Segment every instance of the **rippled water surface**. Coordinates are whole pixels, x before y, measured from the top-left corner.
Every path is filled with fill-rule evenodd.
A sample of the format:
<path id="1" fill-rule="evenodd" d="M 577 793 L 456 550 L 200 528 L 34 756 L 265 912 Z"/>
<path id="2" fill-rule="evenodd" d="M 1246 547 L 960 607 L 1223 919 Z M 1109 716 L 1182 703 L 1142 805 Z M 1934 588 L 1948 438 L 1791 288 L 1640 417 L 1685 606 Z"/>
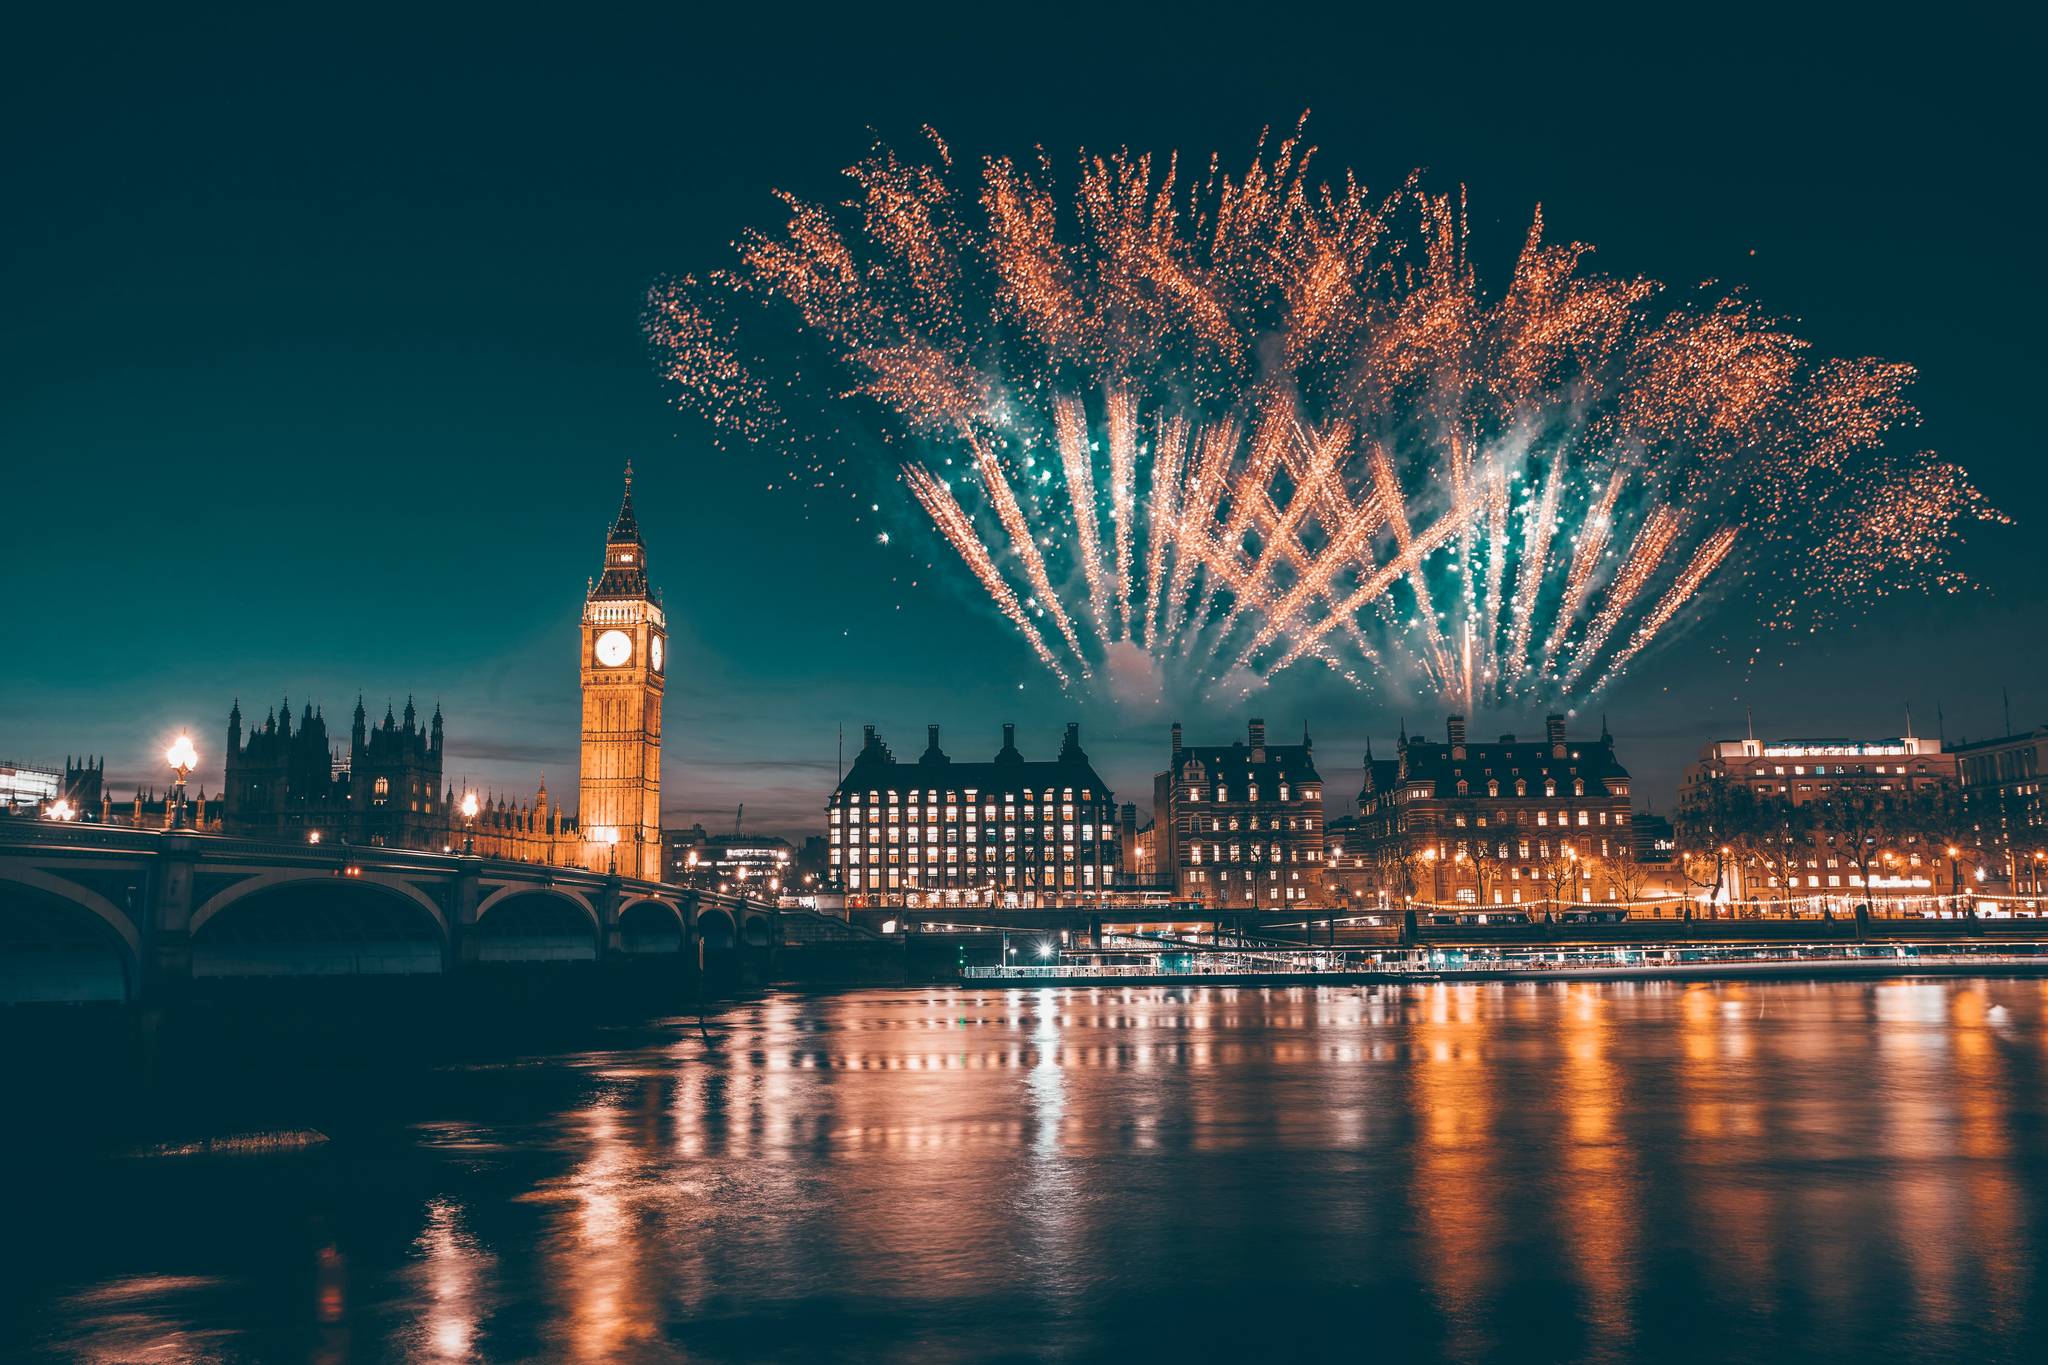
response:
<path id="1" fill-rule="evenodd" d="M 96 1360 L 505 1360 L 1146 1358 L 2043 1359 L 2048 1241 L 2048 983 L 1947 981 L 1754 985 L 1502 984 L 1358 989 L 904 990 L 769 998 L 712 1015 L 708 1041 L 690 1019 L 609 1035 L 592 1049 L 446 1066 L 399 1079 L 294 1066 L 204 1101 L 160 1151 L 14 1161 L 0 1355 Z M 326 1135 L 246 1142 L 254 1131 Z"/>

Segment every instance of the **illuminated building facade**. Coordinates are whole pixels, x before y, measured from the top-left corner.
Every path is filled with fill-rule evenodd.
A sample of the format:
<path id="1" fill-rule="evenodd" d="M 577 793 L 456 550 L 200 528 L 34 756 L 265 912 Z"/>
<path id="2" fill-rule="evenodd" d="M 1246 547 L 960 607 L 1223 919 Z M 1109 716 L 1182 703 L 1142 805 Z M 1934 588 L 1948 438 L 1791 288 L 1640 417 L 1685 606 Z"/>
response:
<path id="1" fill-rule="evenodd" d="M 1936 739 L 1911 737 L 1870 740 L 1819 739 L 1718 741 L 1708 744 L 1681 777 L 1680 808 L 1697 807 L 1717 783 L 1745 787 L 1755 797 L 1773 797 L 1800 806 L 1845 791 L 1909 798 L 1934 787 L 1954 785 L 1957 775 L 1956 758 Z"/>
<path id="2" fill-rule="evenodd" d="M 1172 725 L 1169 768 L 1154 778 L 1155 841 L 1162 879 L 1170 875 L 1176 898 L 1216 908 L 1271 909 L 1322 903 L 1324 844 L 1322 785 L 1306 728 L 1300 745 L 1269 745 L 1262 718 L 1248 723 L 1247 739 L 1227 746 L 1185 746 L 1180 724 Z"/>
<path id="3" fill-rule="evenodd" d="M 795 850 L 788 840 L 777 836 L 739 834 L 711 835 L 700 824 L 666 833 L 666 882 L 677 885 L 691 885 L 738 894 L 763 896 L 779 893 L 791 878 Z"/>
<path id="4" fill-rule="evenodd" d="M 644 544 L 633 508 L 629 464 L 621 506 L 607 535 L 603 573 L 589 587 L 581 619 L 582 718 L 578 823 L 582 838 L 582 863 L 588 869 L 659 881 L 664 871 L 660 821 L 662 707 L 666 668 L 666 630 L 663 609 L 649 585 Z"/>
<path id="5" fill-rule="evenodd" d="M 1367 758 L 1356 829 L 1358 851 L 1347 855 L 1372 868 L 1388 903 L 1397 905 L 1405 895 L 1431 904 L 1552 908 L 1629 898 L 1634 849 L 1629 774 L 1617 759 L 1611 734 L 1589 741 L 1568 738 L 1564 716 L 1552 714 L 1540 742 L 1503 733 L 1496 742 L 1470 742 L 1464 716 L 1450 716 L 1442 743 L 1401 736 L 1396 759 Z"/>
<path id="6" fill-rule="evenodd" d="M 1957 760 L 1939 740 L 1910 736 L 1878 739 L 1744 739 L 1711 742 L 1681 776 L 1678 823 L 1681 860 L 1710 860 L 1717 893 L 1732 898 L 1758 898 L 1779 892 L 1921 894 L 1941 889 L 1945 858 L 1940 847 L 1960 837 L 1944 804 L 1956 794 Z"/>
<path id="7" fill-rule="evenodd" d="M 2001 878 L 2014 891 L 2036 896 L 2048 890 L 2048 805 L 2044 805 L 2042 779 L 2048 768 L 2048 725 L 2027 732 L 1975 743 L 1959 744 L 1954 750 L 1962 804 L 1990 864 L 1991 873 Z"/>
<path id="8" fill-rule="evenodd" d="M 489 792 L 480 799 L 478 814 L 472 824 L 461 814 L 461 796 L 449 788 L 445 793 L 444 808 L 450 813 L 445 845 L 452 850 L 470 849 L 478 856 L 570 867 L 582 866 L 583 847 L 576 816 L 566 815 L 551 801 L 544 777 L 531 801 L 511 801 Z"/>
<path id="9" fill-rule="evenodd" d="M 10 763 L 0 764 L 0 804 L 11 810 L 24 808 L 39 812 L 46 803 L 54 802 L 64 790 L 64 775 L 54 770 Z"/>
<path id="10" fill-rule="evenodd" d="M 986 906 L 1020 908 L 1099 904 L 1111 893 L 1119 865 L 1116 802 L 1080 746 L 1078 724 L 1068 724 L 1059 754 L 1052 761 L 1027 761 L 1016 747 L 1014 725 L 1004 725 L 1002 749 L 987 763 L 955 763 L 939 748 L 939 727 L 928 726 L 928 747 L 914 763 L 899 762 L 869 725 L 861 749 L 827 804 L 828 876 L 852 907 Z"/>

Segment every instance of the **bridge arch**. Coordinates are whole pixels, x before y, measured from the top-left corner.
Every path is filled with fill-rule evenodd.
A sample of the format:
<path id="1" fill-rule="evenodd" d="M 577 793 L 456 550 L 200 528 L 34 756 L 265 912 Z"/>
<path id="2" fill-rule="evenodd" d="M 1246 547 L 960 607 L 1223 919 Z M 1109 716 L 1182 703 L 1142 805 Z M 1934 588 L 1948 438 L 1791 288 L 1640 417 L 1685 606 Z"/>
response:
<path id="1" fill-rule="evenodd" d="M 732 913 L 723 907 L 714 905 L 699 907 L 696 926 L 699 938 L 706 951 L 725 952 L 735 949 L 739 942 L 739 930 Z"/>
<path id="2" fill-rule="evenodd" d="M 479 924 L 493 908 L 512 898 L 526 896 L 547 896 L 575 905 L 587 917 L 594 933 L 600 926 L 600 918 L 597 910 L 587 897 L 572 888 L 539 884 L 508 883 L 494 890 L 479 902 L 476 912 L 476 919 Z"/>
<path id="3" fill-rule="evenodd" d="M 130 917 L 106 897 L 70 880 L 25 864 L 0 864 L 0 1002 L 61 1001 L 128 1001 L 136 996 L 141 955 L 140 935 Z"/>
<path id="4" fill-rule="evenodd" d="M 640 897 L 624 902 L 619 911 L 619 949 L 626 954 L 681 953 L 687 935 L 686 921 L 682 909 L 671 901 L 658 897 Z"/>
<path id="5" fill-rule="evenodd" d="M 494 891 L 480 903 L 475 924 L 467 931 L 475 938 L 475 960 L 483 962 L 593 962 L 599 954 L 600 915 L 587 897 L 571 889 L 557 886 L 511 884 Z"/>
<path id="6" fill-rule="evenodd" d="M 404 898 L 429 916 L 444 942 L 447 935 L 447 920 L 442 908 L 415 885 L 400 877 L 367 869 L 355 876 L 340 879 L 330 870 L 287 868 L 256 874 L 222 890 L 195 909 L 187 926 L 195 936 L 205 924 L 233 904 L 251 895 L 297 883 L 312 885 L 340 884 L 380 888 Z"/>
<path id="7" fill-rule="evenodd" d="M 445 970 L 449 934 L 440 907 L 416 886 L 396 877 L 369 873 L 344 877 L 301 869 L 283 869 L 246 878 L 207 900 L 189 920 L 192 972 L 195 977 L 222 978 L 396 977 L 438 974 Z"/>

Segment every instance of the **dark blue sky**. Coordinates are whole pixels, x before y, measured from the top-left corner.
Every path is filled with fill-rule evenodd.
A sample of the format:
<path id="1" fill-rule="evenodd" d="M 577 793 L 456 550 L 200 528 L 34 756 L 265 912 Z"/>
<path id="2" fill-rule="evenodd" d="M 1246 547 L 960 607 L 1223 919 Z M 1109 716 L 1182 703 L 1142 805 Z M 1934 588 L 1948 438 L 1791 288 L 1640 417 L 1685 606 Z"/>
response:
<path id="1" fill-rule="evenodd" d="M 2017 525 L 1979 530 L 1964 563 L 1990 590 L 1974 599 L 1892 599 L 1860 626 L 1748 671 L 1717 656 L 1704 626 L 1665 644 L 1601 703 L 1649 800 L 1668 806 L 1678 768 L 1708 737 L 1740 732 L 1745 702 L 1774 733 L 1896 733 L 1908 698 L 1922 727 L 1981 736 L 1998 728 L 2002 683 L 2020 725 L 2048 718 L 2038 417 L 2042 275 L 2033 180 L 2042 150 L 2020 43 L 1999 32 L 1807 28 L 1721 13 L 1712 26 L 1518 33 L 1472 15 L 1449 34 L 1185 12 L 1161 31 L 1105 20 L 986 23 L 976 11 L 908 33 L 776 10 L 755 32 L 704 29 L 680 11 L 642 26 L 259 15 L 171 27 L 99 12 L 91 28 L 24 28 L 4 95 L 9 188 L 0 265 L 0 476 L 9 543 L 0 642 L 0 757 L 37 763 L 102 750 L 124 792 L 179 725 L 191 725 L 215 775 L 227 703 L 421 701 L 445 706 L 456 769 L 497 788 L 574 790 L 576 615 L 627 460 L 675 635 L 665 757 L 669 816 L 799 831 L 813 824 L 832 776 L 835 728 L 872 722 L 913 752 L 934 719 L 957 754 L 993 752 L 1002 720 L 1020 722 L 1027 751 L 1050 751 L 1070 717 L 1114 787 L 1144 802 L 1171 714 L 1063 698 L 1014 635 L 917 533 L 877 546 L 876 528 L 765 489 L 773 470 L 716 452 L 669 404 L 639 331 L 644 291 L 662 274 L 718 265 L 739 230 L 777 220 L 772 188 L 823 197 L 874 132 L 907 144 L 928 121 L 966 155 L 1129 145 L 1245 160 L 1262 124 L 1288 125 L 1306 107 L 1324 157 L 1384 186 L 1415 166 L 1471 187 L 1480 248 L 1511 254 L 1540 198 L 1551 236 L 1596 242 L 1603 268 L 1743 282 L 1829 353 L 1881 355 L 1920 366 L 1925 441 L 1966 465 Z M 1332 793 L 1348 793 L 1366 735 L 1441 726 L 1433 703 L 1300 677 L 1276 686 L 1258 709 L 1282 733 L 1311 721 Z M 1243 710 L 1182 713 L 1193 737 L 1239 733 Z M 880 524 L 913 531 L 899 501 Z"/>

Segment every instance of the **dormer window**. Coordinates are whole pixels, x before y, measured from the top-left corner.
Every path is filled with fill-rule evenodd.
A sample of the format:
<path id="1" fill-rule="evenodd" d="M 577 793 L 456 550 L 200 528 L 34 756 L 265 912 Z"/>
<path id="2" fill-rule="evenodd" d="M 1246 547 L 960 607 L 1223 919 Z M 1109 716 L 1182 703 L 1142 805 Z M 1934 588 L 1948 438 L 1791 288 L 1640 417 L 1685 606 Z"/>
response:
<path id="1" fill-rule="evenodd" d="M 1489 797 L 1498 797 L 1500 793 L 1500 785 L 1498 780 L 1489 780 L 1487 784 L 1487 793 Z"/>
<path id="2" fill-rule="evenodd" d="M 1573 783 L 1573 796 L 1584 796 L 1585 792 L 1585 785 L 1583 780 L 1575 779 Z"/>
<path id="3" fill-rule="evenodd" d="M 1552 779 L 1546 779 L 1544 786 L 1544 795 L 1548 797 L 1554 797 L 1556 794 L 1556 782 Z"/>
<path id="4" fill-rule="evenodd" d="M 1527 781 L 1522 779 L 1517 779 L 1515 783 L 1515 796 L 1522 797 L 1527 795 Z"/>

